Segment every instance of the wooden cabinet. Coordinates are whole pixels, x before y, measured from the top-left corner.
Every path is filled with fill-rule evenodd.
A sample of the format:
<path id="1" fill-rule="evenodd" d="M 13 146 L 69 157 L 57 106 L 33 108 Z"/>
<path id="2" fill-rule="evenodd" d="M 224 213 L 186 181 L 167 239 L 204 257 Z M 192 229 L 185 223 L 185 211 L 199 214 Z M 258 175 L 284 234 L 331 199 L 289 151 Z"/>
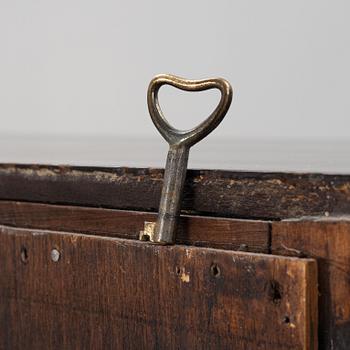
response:
<path id="1" fill-rule="evenodd" d="M 160 246 L 137 240 L 145 222 L 155 221 L 162 180 L 162 172 L 156 169 L 122 169 L 1 165 L 0 171 L 0 349 L 297 349 L 348 349 L 350 345 L 350 252 L 350 226 L 348 216 L 350 209 L 350 176 L 245 173 L 213 171 L 189 171 L 183 201 L 183 211 L 174 246 Z"/>

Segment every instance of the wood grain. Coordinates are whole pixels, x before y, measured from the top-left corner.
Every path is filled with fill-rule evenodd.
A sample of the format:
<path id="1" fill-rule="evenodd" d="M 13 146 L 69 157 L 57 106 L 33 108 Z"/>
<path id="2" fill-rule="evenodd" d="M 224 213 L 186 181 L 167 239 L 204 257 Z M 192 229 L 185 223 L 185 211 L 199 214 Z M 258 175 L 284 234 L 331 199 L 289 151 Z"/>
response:
<path id="1" fill-rule="evenodd" d="M 93 235 L 99 235 L 132 239 L 138 239 L 140 231 L 144 229 L 144 221 L 153 222 L 157 220 L 157 214 L 153 213 L 72 206 L 52 205 L 23 202 L 0 201 L 0 224 L 26 228 L 32 228 L 83 233 Z M 203 217 L 183 215 L 180 220 L 176 235 L 176 243 L 181 244 L 255 252 L 269 252 L 270 234 L 270 223 L 261 221 Z"/>
<path id="2" fill-rule="evenodd" d="M 319 279 L 319 339 L 320 349 L 329 349 L 346 350 L 350 348 L 350 304 L 349 300 L 350 284 L 350 222 L 349 218 L 330 218 L 326 220 L 315 219 L 315 221 L 306 220 L 296 221 L 277 222 L 272 224 L 272 251 L 277 254 L 310 257 L 314 258 L 318 261 Z"/>
<path id="3" fill-rule="evenodd" d="M 255 173 L 207 170 L 188 170 L 182 204 L 183 213 L 201 215 L 255 219 L 279 219 L 315 215 L 343 214 L 350 213 L 350 176 L 344 175 Z M 163 181 L 163 171 L 159 169 L 113 168 L 98 168 L 33 165 L 17 165 L 1 164 L 0 169 L 0 199 L 86 206 L 157 212 Z"/>
<path id="4" fill-rule="evenodd" d="M 7 349 L 225 349 L 317 349 L 316 329 L 317 325 L 316 265 L 315 260 L 273 256 L 213 249 L 181 246 L 156 246 L 144 242 L 85 235 L 10 228 L 2 226 L 0 232 L 0 348 Z M 61 252 L 58 262 L 51 261 L 50 252 L 54 248 Z"/>

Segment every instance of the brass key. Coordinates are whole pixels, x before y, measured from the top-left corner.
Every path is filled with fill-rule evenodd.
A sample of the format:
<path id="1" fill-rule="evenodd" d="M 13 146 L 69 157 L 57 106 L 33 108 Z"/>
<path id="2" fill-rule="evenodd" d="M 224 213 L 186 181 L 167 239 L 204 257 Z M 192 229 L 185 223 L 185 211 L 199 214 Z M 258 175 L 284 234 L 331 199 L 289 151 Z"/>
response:
<path id="1" fill-rule="evenodd" d="M 218 126 L 226 114 L 230 106 L 232 99 L 232 89 L 230 84 L 225 80 L 221 78 L 198 80 L 189 80 L 171 75 L 165 74 L 156 76 L 149 84 L 147 99 L 149 112 L 154 124 L 160 133 L 168 143 L 169 147 L 164 176 L 164 181 L 159 208 L 158 218 L 156 223 L 148 223 L 148 227 L 143 234 L 146 234 L 151 242 L 162 244 L 173 244 L 175 240 L 175 233 L 177 221 L 180 213 L 180 207 L 182 194 L 186 175 L 189 152 L 190 147 L 200 141 Z M 216 88 L 220 90 L 221 94 L 221 98 L 219 104 L 209 117 L 196 127 L 190 130 L 184 131 L 173 128 L 164 117 L 158 101 L 158 93 L 161 86 L 167 84 L 185 91 L 202 91 Z"/>

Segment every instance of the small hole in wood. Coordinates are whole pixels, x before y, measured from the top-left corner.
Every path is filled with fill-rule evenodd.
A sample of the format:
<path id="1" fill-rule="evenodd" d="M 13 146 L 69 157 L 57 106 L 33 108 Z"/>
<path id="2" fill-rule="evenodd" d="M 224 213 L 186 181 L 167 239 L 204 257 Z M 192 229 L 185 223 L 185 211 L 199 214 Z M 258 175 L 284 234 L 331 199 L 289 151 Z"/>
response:
<path id="1" fill-rule="evenodd" d="M 180 275 L 181 271 L 182 270 L 178 267 L 176 267 L 176 274 L 179 275 Z"/>
<path id="2" fill-rule="evenodd" d="M 142 234 L 141 239 L 141 241 L 150 241 L 150 236 L 146 234 Z"/>
<path id="3" fill-rule="evenodd" d="M 274 304 L 279 305 L 281 301 L 283 293 L 282 288 L 278 281 L 274 280 L 272 280 L 269 282 L 268 293 L 271 300 Z"/>
<path id="4" fill-rule="evenodd" d="M 26 264 L 27 263 L 29 258 L 28 255 L 28 251 L 26 247 L 21 247 L 20 255 L 21 259 L 22 262 Z"/>
<path id="5" fill-rule="evenodd" d="M 217 264 L 213 264 L 211 267 L 211 274 L 215 277 L 219 277 L 221 272 L 220 269 Z"/>
<path id="6" fill-rule="evenodd" d="M 290 322 L 290 318 L 287 316 L 286 315 L 283 319 L 283 321 L 285 324 L 289 324 Z"/>

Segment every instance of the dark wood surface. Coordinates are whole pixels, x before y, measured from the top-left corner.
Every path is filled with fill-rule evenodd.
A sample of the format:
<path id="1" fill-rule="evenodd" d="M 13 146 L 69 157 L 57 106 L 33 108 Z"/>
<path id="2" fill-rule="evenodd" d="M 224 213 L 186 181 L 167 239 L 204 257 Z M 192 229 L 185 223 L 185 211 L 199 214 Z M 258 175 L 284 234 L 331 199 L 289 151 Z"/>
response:
<path id="1" fill-rule="evenodd" d="M 201 215 L 256 219 L 271 219 L 275 220 L 315 215 L 324 216 L 350 213 L 350 176 L 344 175 L 262 173 L 253 173 L 207 170 L 190 170 L 187 174 L 182 206 L 183 213 Z M 65 166 L 11 165 L 2 164 L 0 168 L 0 199 L 98 207 L 156 212 L 158 208 L 163 180 L 163 171 L 158 169 L 69 167 Z"/>
<path id="2" fill-rule="evenodd" d="M 316 329 L 317 325 L 317 275 L 315 260 L 274 256 L 176 245 L 167 247 L 152 245 L 144 242 L 85 235 L 12 228 L 1 226 L 0 231 L 0 297 L 0 348 L 11 349 L 235 349 L 317 349 Z M 60 254 L 59 260 L 55 262 L 51 259 L 51 249 L 56 249 Z"/>
<path id="3" fill-rule="evenodd" d="M 327 349 L 348 350 L 350 347 L 350 304 L 349 300 L 350 286 L 350 217 L 336 219 L 332 218 L 327 220 L 314 219 L 314 221 L 298 221 L 276 222 L 272 224 L 272 252 L 278 254 L 308 257 L 316 259 L 318 264 L 319 276 L 319 339 L 320 349 Z"/>
<path id="4" fill-rule="evenodd" d="M 52 205 L 36 203 L 22 202 L 0 201 L 0 224 L 26 228 L 44 229 L 74 232 L 96 235 L 133 239 L 138 239 L 140 231 L 144 229 L 144 222 L 155 222 L 158 214 L 154 213 L 96 208 L 72 206 Z M 268 253 L 270 240 L 270 223 L 256 220 L 242 220 L 236 219 L 183 215 L 180 219 L 176 235 L 176 243 L 226 249 Z"/>
<path id="5" fill-rule="evenodd" d="M 18 331 L 28 337 L 36 349 L 39 341 L 49 346 L 62 342 L 69 348 L 69 336 L 78 330 L 93 324 L 102 325 L 99 331 L 90 331 L 83 335 L 87 343 L 74 343 L 71 348 L 84 348 L 93 338 L 97 345 L 116 346 L 103 343 L 102 335 L 111 332 L 120 338 L 123 331 L 110 330 L 106 325 L 116 322 L 114 316 L 105 310 L 109 302 L 107 294 L 103 294 L 104 301 L 93 299 L 102 308 L 98 311 L 88 309 L 86 320 L 80 310 L 75 310 L 74 303 L 80 300 L 68 299 L 68 304 L 61 305 L 53 291 L 44 291 L 43 278 L 24 287 L 25 298 L 17 298 L 25 284 L 22 270 L 32 262 L 17 262 L 22 250 L 16 244 L 28 239 L 46 270 L 35 263 L 39 276 L 54 277 L 65 280 L 65 275 L 71 273 L 80 287 L 85 288 L 90 282 L 66 265 L 58 277 L 52 273 L 44 257 L 50 244 L 61 241 L 64 251 L 70 252 L 71 260 L 78 259 L 77 266 L 90 263 L 87 259 L 93 258 L 93 273 L 99 284 L 97 261 L 107 273 L 108 284 L 113 281 L 112 272 L 107 267 L 107 257 L 100 257 L 103 245 L 115 244 L 113 237 L 136 239 L 145 221 L 155 221 L 163 178 L 163 171 L 159 169 L 101 168 L 58 166 L 1 164 L 0 169 L 0 224 L 30 228 L 26 231 L 5 228 L 0 240 L 9 239 L 0 248 L 0 289 L 12 280 L 13 286 L 5 289 L 0 320 L 4 325 L 5 319 L 28 325 Z M 350 175 L 255 173 L 209 170 L 189 170 L 187 176 L 183 204 L 183 213 L 177 236 L 177 243 L 232 250 L 243 250 L 315 258 L 319 267 L 319 336 L 320 349 L 348 349 L 350 342 L 350 310 L 348 300 L 350 285 L 350 239 L 349 217 L 350 213 Z M 304 325 L 295 327 L 299 333 L 286 335 L 269 319 L 257 320 L 257 325 L 248 322 L 248 333 L 238 333 L 237 348 L 244 348 L 244 342 L 249 349 L 253 331 L 259 336 L 276 337 L 261 327 L 260 322 L 269 322 L 278 334 L 272 345 L 261 339 L 261 348 L 281 348 L 279 337 L 286 337 L 285 348 L 307 348 L 317 335 L 311 331 L 318 321 L 304 316 L 309 312 L 315 314 L 313 304 L 318 297 L 310 283 L 316 279 L 313 272 L 311 279 L 299 268 L 293 272 L 294 294 L 304 289 L 311 297 L 305 303 L 307 312 L 303 314 Z M 224 286 L 214 285 L 210 293 L 221 293 L 234 285 L 234 277 L 241 284 L 244 265 L 232 271 L 232 280 L 223 280 Z M 4 338 L 0 333 L 0 348 L 24 347 L 24 340 L 9 331 Z M 139 319 L 125 320 L 126 312 L 134 316 L 133 309 L 122 309 L 125 324 L 141 325 L 140 337 L 150 334 L 150 323 L 144 324 Z M 254 270 L 264 272 L 255 275 L 255 283 L 260 283 L 260 277 L 277 268 L 260 262 Z M 76 240 L 84 242 L 79 248 L 87 247 L 88 257 L 73 254 Z M 53 282 L 47 288 L 56 289 L 62 298 L 66 297 L 63 284 Z M 245 309 L 235 300 L 229 305 L 241 308 L 247 317 L 256 314 L 256 309 Z M 28 332 L 33 333 L 36 327 L 49 337 L 32 340 Z M 262 294 L 256 292 L 257 309 L 263 306 L 267 311 Z M 222 334 L 213 328 L 205 340 L 220 338 Z M 68 231 L 72 234 L 42 233 L 41 229 Z M 197 262 L 190 262 L 191 273 L 196 276 Z M 44 301 L 32 300 L 37 288 Z M 140 244 L 152 247 L 146 243 L 127 241 L 137 250 Z M 189 248 L 181 246 L 182 251 L 171 257 L 175 260 Z M 152 347 L 158 346 L 157 337 L 150 338 Z M 60 315 L 57 327 L 52 323 L 56 314 Z M 179 332 L 188 341 L 189 335 L 181 328 Z M 134 280 L 121 283 L 131 289 Z M 300 305 L 292 304 L 290 311 L 300 310 Z M 242 289 L 241 302 L 251 303 L 251 299 L 244 299 Z M 223 338 L 219 346 L 228 344 L 228 338 Z M 29 281 L 35 281 L 33 269 L 29 276 Z M 31 325 L 31 317 L 34 313 L 37 322 Z M 289 265 L 284 270 L 285 276 L 291 272 Z M 198 284 L 192 291 L 200 293 Z M 15 297 L 6 296 L 10 289 Z M 22 257 L 31 256 L 28 249 Z M 178 298 L 191 298 L 182 293 Z M 115 310 L 122 306 L 111 303 Z M 220 315 L 226 316 L 225 312 L 218 308 Z M 296 325 L 288 316 L 288 324 Z M 199 309 L 199 300 L 192 303 Z M 13 271 L 4 276 L 1 271 Z M 50 329 L 57 329 L 55 334 L 50 334 Z M 78 271 L 85 273 L 82 267 L 78 267 Z M 74 330 L 67 329 L 70 322 Z M 204 256 L 208 249 L 202 247 Z M 277 277 L 283 269 L 278 268 Z M 179 310 L 169 309 L 173 314 Z M 119 257 L 108 255 L 113 260 Z M 165 323 L 165 332 L 170 332 Z M 6 276 L 14 277 L 6 281 Z M 234 319 L 242 324 L 242 319 Z M 72 280 L 67 280 L 70 287 Z"/>

